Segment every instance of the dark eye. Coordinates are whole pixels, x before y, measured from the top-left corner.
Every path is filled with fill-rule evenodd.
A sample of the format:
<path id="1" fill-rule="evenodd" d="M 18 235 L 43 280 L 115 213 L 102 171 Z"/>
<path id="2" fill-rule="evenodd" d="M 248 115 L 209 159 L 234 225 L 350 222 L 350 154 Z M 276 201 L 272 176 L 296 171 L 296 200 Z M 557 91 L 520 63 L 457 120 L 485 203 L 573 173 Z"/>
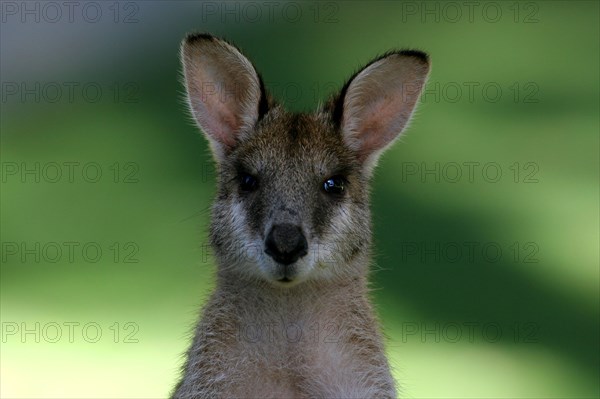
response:
<path id="1" fill-rule="evenodd" d="M 346 180 L 341 176 L 333 176 L 325 181 L 323 184 L 323 188 L 326 193 L 335 195 L 339 195 L 343 194 L 345 190 Z"/>
<path id="2" fill-rule="evenodd" d="M 245 192 L 251 192 L 255 190 L 258 186 L 258 180 L 253 176 L 249 174 L 242 174 L 240 178 L 240 189 Z"/>

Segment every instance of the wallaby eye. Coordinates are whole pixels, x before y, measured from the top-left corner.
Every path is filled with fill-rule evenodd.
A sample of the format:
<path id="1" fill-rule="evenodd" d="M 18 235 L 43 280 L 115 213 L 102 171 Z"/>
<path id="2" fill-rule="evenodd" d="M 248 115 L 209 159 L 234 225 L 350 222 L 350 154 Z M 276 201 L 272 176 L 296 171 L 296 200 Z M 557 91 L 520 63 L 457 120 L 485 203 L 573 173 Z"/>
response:
<path id="1" fill-rule="evenodd" d="M 245 173 L 241 175 L 240 180 L 240 189 L 244 192 L 251 192 L 257 189 L 258 185 L 258 180 L 253 176 L 249 174 Z"/>
<path id="2" fill-rule="evenodd" d="M 323 188 L 326 193 L 336 195 L 340 195 L 344 193 L 345 189 L 345 185 L 346 181 L 342 176 L 333 176 L 325 181 L 323 184 Z"/>

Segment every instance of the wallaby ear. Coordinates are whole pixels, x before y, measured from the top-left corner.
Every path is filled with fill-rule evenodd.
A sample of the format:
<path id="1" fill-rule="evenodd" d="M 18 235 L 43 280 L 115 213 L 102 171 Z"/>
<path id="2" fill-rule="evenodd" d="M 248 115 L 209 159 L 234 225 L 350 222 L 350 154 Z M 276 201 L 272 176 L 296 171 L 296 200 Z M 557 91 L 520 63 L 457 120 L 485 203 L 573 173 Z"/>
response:
<path id="1" fill-rule="evenodd" d="M 370 166 L 374 165 L 379 155 L 406 128 L 427 78 L 430 69 L 428 57 L 424 52 L 410 50 L 386 54 L 370 63 L 351 78 L 334 101 L 331 110 L 334 121 L 340 128 L 345 142 L 357 155 L 360 161 Z"/>
<path id="2" fill-rule="evenodd" d="M 182 42 L 181 55 L 188 98 L 191 110 L 199 126 L 208 137 L 216 157 L 218 159 L 234 148 L 238 141 L 251 131 L 268 106 L 263 83 L 251 62 L 236 48 L 224 41 L 207 34 L 194 34 L 189 36 Z"/>

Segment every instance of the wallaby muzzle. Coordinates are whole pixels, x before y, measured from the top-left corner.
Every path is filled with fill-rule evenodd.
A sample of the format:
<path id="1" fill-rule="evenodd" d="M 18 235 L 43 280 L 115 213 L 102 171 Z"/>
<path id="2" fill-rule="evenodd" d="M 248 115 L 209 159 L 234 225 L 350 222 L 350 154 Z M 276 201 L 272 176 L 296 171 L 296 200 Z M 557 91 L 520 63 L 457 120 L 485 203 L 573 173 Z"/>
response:
<path id="1" fill-rule="evenodd" d="M 278 224 L 271 227 L 269 232 L 265 241 L 265 253 L 272 257 L 277 262 L 284 265 L 289 265 L 295 262 L 300 258 L 307 254 L 308 246 L 307 241 L 300 226 L 289 224 Z"/>

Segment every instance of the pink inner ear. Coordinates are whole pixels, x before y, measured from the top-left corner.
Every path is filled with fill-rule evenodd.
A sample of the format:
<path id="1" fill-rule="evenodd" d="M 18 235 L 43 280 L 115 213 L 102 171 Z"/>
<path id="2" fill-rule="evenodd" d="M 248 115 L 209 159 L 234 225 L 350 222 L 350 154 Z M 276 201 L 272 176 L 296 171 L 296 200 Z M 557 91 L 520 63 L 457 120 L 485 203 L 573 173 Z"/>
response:
<path id="1" fill-rule="evenodd" d="M 374 152 L 383 148 L 394 140 L 399 133 L 406 118 L 402 113 L 402 103 L 398 96 L 391 96 L 387 95 L 365 110 L 365 115 L 357 128 L 360 142 L 360 148 L 359 152 L 362 158 L 365 158 Z"/>
<path id="2" fill-rule="evenodd" d="M 193 107 L 196 115 L 205 131 L 216 140 L 227 147 L 232 147 L 236 144 L 235 135 L 241 127 L 241 122 L 239 118 L 235 113 L 239 111 L 234 101 L 225 96 L 214 90 L 211 85 L 211 90 L 203 90 L 199 88 L 194 92 L 198 93 L 192 97 L 196 99 L 201 98 L 201 101 L 197 100 Z"/>
<path id="3" fill-rule="evenodd" d="M 241 126 L 234 112 L 231 108 L 232 104 L 228 105 L 218 100 L 218 96 L 214 96 L 214 101 L 210 101 L 210 113 L 215 116 L 215 120 L 212 123 L 214 124 L 213 128 L 218 140 L 223 144 L 229 147 L 233 147 L 235 144 L 235 134 Z"/>

